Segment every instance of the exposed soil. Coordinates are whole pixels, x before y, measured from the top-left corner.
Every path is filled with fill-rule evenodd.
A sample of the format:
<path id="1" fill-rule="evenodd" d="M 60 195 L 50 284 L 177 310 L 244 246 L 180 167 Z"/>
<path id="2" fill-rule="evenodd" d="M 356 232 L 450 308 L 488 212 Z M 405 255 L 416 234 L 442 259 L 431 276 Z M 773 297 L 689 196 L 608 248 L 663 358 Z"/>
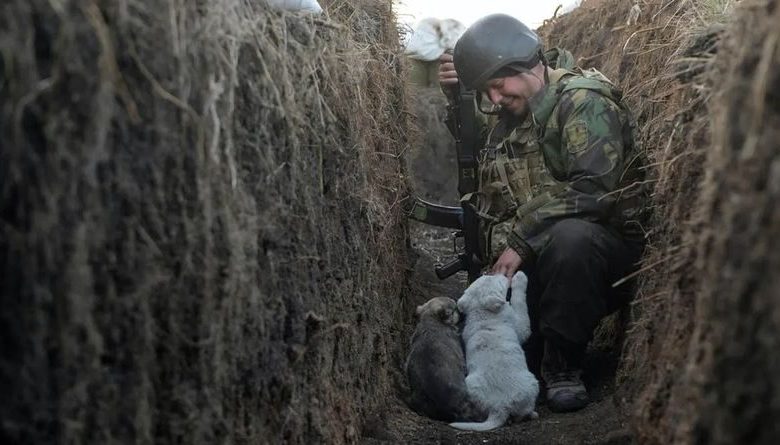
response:
<path id="1" fill-rule="evenodd" d="M 520 443 L 549 444 L 630 444 L 634 442 L 629 433 L 626 420 L 619 412 L 614 401 L 614 379 L 619 353 L 614 350 L 591 348 L 586 362 L 584 378 L 594 403 L 578 413 L 556 414 L 549 411 L 541 400 L 537 409 L 540 419 L 509 424 L 492 432 L 483 433 L 463 432 L 449 427 L 446 423 L 431 420 L 413 412 L 404 402 L 406 388 L 401 370 L 402 362 L 396 363 L 399 379 L 397 397 L 389 400 L 385 409 L 366 421 L 362 433 L 365 444 L 392 443 L 421 444 L 514 444 Z M 414 224 L 412 228 L 412 239 L 417 258 L 410 287 L 407 294 L 409 308 L 438 296 L 447 296 L 457 299 L 465 287 L 465 274 L 461 273 L 442 282 L 434 275 L 433 268 L 436 262 L 449 258 L 453 254 L 449 231 L 418 224 Z"/>
<path id="2" fill-rule="evenodd" d="M 408 170 L 410 174 L 410 182 L 417 195 L 424 199 L 430 199 L 445 205 L 457 205 L 458 201 L 457 184 L 457 162 L 454 147 L 454 140 L 445 123 L 447 102 L 446 98 L 438 88 L 427 88 L 415 87 L 412 91 L 410 105 L 416 121 L 421 130 L 420 139 L 417 146 L 407 157 Z"/>
<path id="3" fill-rule="evenodd" d="M 411 246 L 401 204 L 409 186 L 426 199 L 453 206 L 457 201 L 453 140 L 443 123 L 445 100 L 436 87 L 409 93 L 390 0 L 321 0 L 326 16 L 276 12 L 261 2 L 202 0 L 198 2 L 6 0 L 0 18 L 0 317 L 0 440 L 4 443 L 177 443 L 555 444 L 780 443 L 780 307 L 776 293 L 780 285 L 780 94 L 780 0 L 741 0 L 732 15 L 727 0 L 643 0 L 637 22 L 626 23 L 634 1 L 586 0 L 584 6 L 546 22 L 540 33 L 547 44 L 572 50 L 580 67 L 596 67 L 619 85 L 638 122 L 639 138 L 652 163 L 654 217 L 624 345 L 625 316 L 603 322 L 586 359 L 584 379 L 594 403 L 576 414 L 554 414 L 539 400 L 539 419 L 509 424 L 490 433 L 463 432 L 416 414 L 406 404 L 408 390 L 402 370 L 415 306 L 437 296 L 459 297 L 466 284 L 464 275 L 439 281 L 432 268 L 453 256 L 450 231 L 411 224 Z"/>
<path id="4" fill-rule="evenodd" d="M 399 68 L 400 49 L 390 1 L 327 0 L 327 17 L 274 11 L 264 3 L 223 0 L 162 2 L 149 0 L 68 2 L 8 0 L 0 8 L 0 402 L 0 442 L 17 444 L 104 443 L 167 444 L 271 444 L 354 443 L 363 416 L 393 391 L 388 357 L 402 344 L 400 332 L 411 315 L 397 300 L 406 282 L 406 218 L 397 203 L 405 193 L 399 154 L 410 144 L 405 80 Z"/>

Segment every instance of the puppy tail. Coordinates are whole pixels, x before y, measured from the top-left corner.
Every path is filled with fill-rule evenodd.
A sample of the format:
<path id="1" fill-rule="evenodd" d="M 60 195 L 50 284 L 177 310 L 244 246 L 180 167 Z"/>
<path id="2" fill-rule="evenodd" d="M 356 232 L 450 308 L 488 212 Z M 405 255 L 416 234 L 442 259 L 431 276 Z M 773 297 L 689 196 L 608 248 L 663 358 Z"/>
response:
<path id="1" fill-rule="evenodd" d="M 501 411 L 503 412 L 491 412 L 487 419 L 483 422 L 460 422 L 450 423 L 450 426 L 457 429 L 475 431 L 487 431 L 492 430 L 501 426 L 505 423 L 508 417 L 508 413 Z"/>

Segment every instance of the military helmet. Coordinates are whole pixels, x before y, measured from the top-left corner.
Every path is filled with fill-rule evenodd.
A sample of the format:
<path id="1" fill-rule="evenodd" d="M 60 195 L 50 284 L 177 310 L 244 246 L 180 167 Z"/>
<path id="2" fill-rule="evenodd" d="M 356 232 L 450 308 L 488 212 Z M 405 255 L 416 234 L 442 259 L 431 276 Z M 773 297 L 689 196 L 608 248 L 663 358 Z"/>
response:
<path id="1" fill-rule="evenodd" d="M 476 89 L 483 86 L 490 78 L 508 76 L 519 70 L 505 70 L 508 68 L 531 69 L 539 63 L 542 44 L 538 35 L 521 22 L 513 17 L 503 14 L 493 14 L 482 18 L 470 26 L 460 38 L 455 45 L 453 56 L 455 67 L 459 78 L 467 89 Z"/>

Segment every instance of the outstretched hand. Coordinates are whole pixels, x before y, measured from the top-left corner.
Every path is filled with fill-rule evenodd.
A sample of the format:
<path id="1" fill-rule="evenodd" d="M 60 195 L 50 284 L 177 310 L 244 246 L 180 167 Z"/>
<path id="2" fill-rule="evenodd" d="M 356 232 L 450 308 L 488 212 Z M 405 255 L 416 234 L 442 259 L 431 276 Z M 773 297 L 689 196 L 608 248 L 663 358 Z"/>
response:
<path id="1" fill-rule="evenodd" d="M 519 269 L 522 263 L 522 258 L 516 251 L 511 248 L 507 247 L 494 264 L 491 271 L 492 274 L 501 274 L 511 279 Z"/>

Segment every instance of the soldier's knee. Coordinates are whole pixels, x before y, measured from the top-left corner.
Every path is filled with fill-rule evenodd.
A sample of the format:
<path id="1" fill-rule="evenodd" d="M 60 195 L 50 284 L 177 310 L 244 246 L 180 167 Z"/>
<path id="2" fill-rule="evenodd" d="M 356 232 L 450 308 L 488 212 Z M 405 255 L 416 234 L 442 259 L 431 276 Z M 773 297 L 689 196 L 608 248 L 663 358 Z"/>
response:
<path id="1" fill-rule="evenodd" d="M 555 257 L 565 261 L 588 256 L 594 248 L 594 223 L 578 219 L 565 219 L 555 224 L 550 230 L 550 241 L 548 245 L 545 249 L 545 255 Z"/>

